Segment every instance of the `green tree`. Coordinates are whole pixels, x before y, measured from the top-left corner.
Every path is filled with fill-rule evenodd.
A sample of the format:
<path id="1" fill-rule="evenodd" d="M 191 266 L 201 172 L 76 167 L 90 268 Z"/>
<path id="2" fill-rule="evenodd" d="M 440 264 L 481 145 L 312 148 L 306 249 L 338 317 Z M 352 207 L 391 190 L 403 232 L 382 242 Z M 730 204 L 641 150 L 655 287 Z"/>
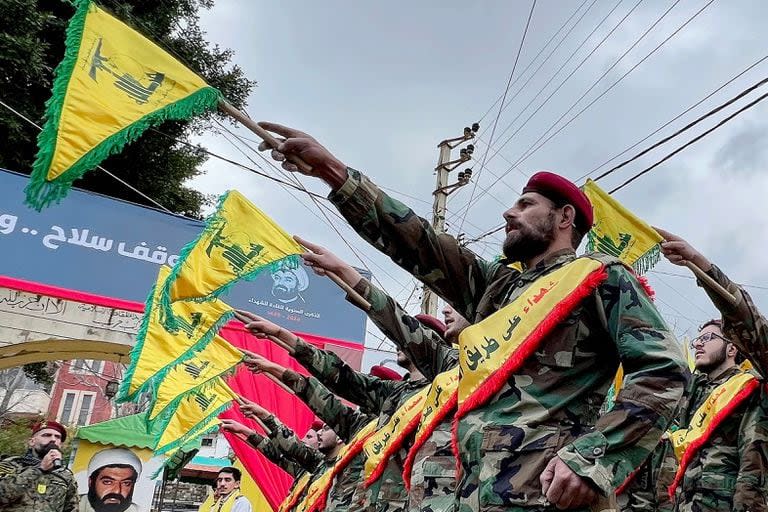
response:
<path id="1" fill-rule="evenodd" d="M 71 4 L 59 0 L 0 0 L 0 95 L 0 99 L 41 125 L 46 101 L 49 96 L 55 68 L 63 57 L 65 27 L 74 10 Z M 191 134 L 206 131 L 216 117 L 226 121 L 225 115 L 215 113 L 185 122 L 166 122 L 157 131 L 149 130 L 138 140 L 104 162 L 103 167 L 175 212 L 199 217 L 202 207 L 211 200 L 205 195 L 184 185 L 192 178 L 202 173 L 200 166 L 207 158 L 196 149 L 172 139 L 186 140 Z M 255 83 L 245 77 L 241 68 L 232 64 L 233 52 L 208 43 L 199 25 L 200 11 L 213 7 L 213 0 L 103 0 L 99 3 L 170 51 L 219 90 L 236 106 L 243 108 L 249 93 Z M 36 153 L 37 131 L 6 109 L 0 107 L 0 166 L 28 174 Z M 151 203 L 101 171 L 92 171 L 74 184 L 79 187 L 141 204 Z"/>

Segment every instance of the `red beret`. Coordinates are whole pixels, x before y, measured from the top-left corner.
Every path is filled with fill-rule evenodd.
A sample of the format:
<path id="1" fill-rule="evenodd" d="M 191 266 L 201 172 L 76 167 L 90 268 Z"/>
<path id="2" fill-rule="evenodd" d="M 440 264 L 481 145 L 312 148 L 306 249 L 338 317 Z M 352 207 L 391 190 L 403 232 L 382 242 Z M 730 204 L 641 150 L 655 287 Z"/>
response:
<path id="1" fill-rule="evenodd" d="M 442 337 L 446 336 L 445 335 L 446 325 L 438 319 L 430 315 L 424 314 L 417 314 L 415 317 L 421 324 L 437 333 Z"/>
<path id="2" fill-rule="evenodd" d="M 557 203 L 565 203 L 570 204 L 576 209 L 576 224 L 579 229 L 587 231 L 593 226 L 593 211 L 591 203 L 585 193 L 573 183 L 567 179 L 559 175 L 545 171 L 540 171 L 531 176 L 527 184 L 523 189 L 522 193 L 533 192 L 538 193 L 552 200 Z"/>
<path id="3" fill-rule="evenodd" d="M 391 380 L 398 381 L 402 380 L 402 376 L 395 371 L 382 365 L 374 365 L 370 371 L 370 375 L 377 377 L 384 380 Z"/>
<path id="4" fill-rule="evenodd" d="M 325 425 L 323 421 L 317 419 L 312 422 L 310 429 L 316 431 L 320 431 L 323 427 Z"/>
<path id="5" fill-rule="evenodd" d="M 52 429 L 57 431 L 61 434 L 61 438 L 62 442 L 66 440 L 67 432 L 65 427 L 61 424 L 55 421 L 43 421 L 45 422 L 36 423 L 32 428 L 32 433 L 33 435 L 42 430 L 47 429 Z"/>

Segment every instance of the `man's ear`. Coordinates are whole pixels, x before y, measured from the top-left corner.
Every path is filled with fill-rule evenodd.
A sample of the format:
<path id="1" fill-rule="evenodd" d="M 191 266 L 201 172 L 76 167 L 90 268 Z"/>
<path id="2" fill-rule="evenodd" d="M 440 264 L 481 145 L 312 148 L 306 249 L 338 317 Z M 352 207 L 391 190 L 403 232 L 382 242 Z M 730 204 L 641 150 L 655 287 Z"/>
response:
<path id="1" fill-rule="evenodd" d="M 560 225 L 562 227 L 568 227 L 575 226 L 576 210 L 571 204 L 567 204 L 562 207 L 562 213 Z"/>

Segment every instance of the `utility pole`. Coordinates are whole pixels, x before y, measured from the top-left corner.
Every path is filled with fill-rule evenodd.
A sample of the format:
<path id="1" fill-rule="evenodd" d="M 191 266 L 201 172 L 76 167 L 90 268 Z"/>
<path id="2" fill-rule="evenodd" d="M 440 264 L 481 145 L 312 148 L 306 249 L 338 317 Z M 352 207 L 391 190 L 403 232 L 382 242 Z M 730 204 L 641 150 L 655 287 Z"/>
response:
<path id="1" fill-rule="evenodd" d="M 460 150 L 460 155 L 458 159 L 451 160 L 451 150 L 460 145 L 474 138 L 479 128 L 479 124 L 475 123 L 470 127 L 465 127 L 462 136 L 444 140 L 438 144 L 439 156 L 436 168 L 436 189 L 432 192 L 434 196 L 432 226 L 437 234 L 445 233 L 446 207 L 448 196 L 459 188 L 469 183 L 472 175 L 472 169 L 467 169 L 458 173 L 458 180 L 452 184 L 448 184 L 450 172 L 471 159 L 471 155 L 474 151 L 474 146 L 470 144 Z M 437 296 L 424 284 L 422 299 L 422 312 L 437 317 Z"/>

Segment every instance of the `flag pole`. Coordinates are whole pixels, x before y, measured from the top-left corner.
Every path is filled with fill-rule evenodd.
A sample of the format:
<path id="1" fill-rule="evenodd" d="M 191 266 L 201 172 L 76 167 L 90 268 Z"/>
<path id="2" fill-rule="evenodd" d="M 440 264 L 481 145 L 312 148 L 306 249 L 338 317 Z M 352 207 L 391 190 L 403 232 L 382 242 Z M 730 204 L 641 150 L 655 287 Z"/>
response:
<path id="1" fill-rule="evenodd" d="M 239 122 L 269 144 L 274 150 L 278 147 L 280 143 L 274 136 L 255 122 L 242 112 L 224 99 L 219 101 L 219 108 L 224 112 Z M 331 272 L 326 272 L 329 278 L 346 292 L 355 303 L 365 311 L 369 311 L 371 307 L 370 303 L 361 296 L 335 274 Z M 300 171 L 307 173 L 311 171 L 312 167 L 297 156 L 291 155 L 287 155 L 288 160 L 297 165 Z"/>
<path id="2" fill-rule="evenodd" d="M 732 306 L 735 307 L 738 305 L 738 299 L 695 264 L 689 261 L 684 261 L 684 265 L 691 270 L 698 279 L 706 284 L 717 293 Z"/>
<path id="3" fill-rule="evenodd" d="M 274 150 L 281 144 L 272 134 L 260 126 L 241 111 L 225 100 L 219 100 L 219 108 L 225 113 L 239 122 L 269 144 Z M 288 160 L 295 164 L 303 172 L 310 172 L 312 167 L 297 156 L 291 155 L 287 155 Z"/>

